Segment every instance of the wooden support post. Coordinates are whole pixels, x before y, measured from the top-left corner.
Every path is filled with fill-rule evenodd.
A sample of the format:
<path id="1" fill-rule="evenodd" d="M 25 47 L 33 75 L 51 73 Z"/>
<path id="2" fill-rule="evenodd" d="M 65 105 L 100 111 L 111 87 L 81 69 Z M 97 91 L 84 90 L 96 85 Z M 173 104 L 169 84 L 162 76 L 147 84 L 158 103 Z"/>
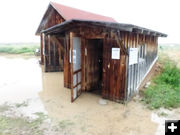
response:
<path id="1" fill-rule="evenodd" d="M 71 59 L 70 57 L 71 61 L 70 59 L 70 66 L 71 80 L 71 89 L 73 89 L 73 53 L 72 55 L 73 49 L 73 34 L 74 33 L 70 32 L 70 53 L 69 51 L 70 55 Z M 73 102 L 73 92 L 71 92 L 71 102 Z"/>
<path id="2" fill-rule="evenodd" d="M 44 52 L 45 50 L 44 59 L 44 64 L 45 72 L 48 72 L 47 65 L 48 67 L 48 60 L 47 55 L 48 47 L 48 43 L 46 42 L 47 40 L 46 41 L 47 36 L 45 34 L 44 36 L 44 50 L 45 48 Z"/>
<path id="3" fill-rule="evenodd" d="M 57 52 L 56 54 L 57 50 L 57 47 L 55 46 L 57 46 L 55 42 L 53 41 L 52 40 L 53 47 L 52 45 L 53 49 L 53 66 L 57 67 L 58 66 L 57 63 L 57 56 L 56 58 Z"/>
<path id="4" fill-rule="evenodd" d="M 48 35 L 48 62 L 49 60 L 48 65 L 51 65 L 51 42 L 50 35 Z"/>
<path id="5" fill-rule="evenodd" d="M 81 67 L 82 71 L 81 76 L 82 80 L 81 78 L 82 82 L 82 86 L 80 87 L 82 87 L 82 91 L 85 91 L 85 53 L 87 53 L 87 50 L 85 50 L 85 39 L 83 38 L 81 38 L 81 64 L 82 62 Z"/>
<path id="6" fill-rule="evenodd" d="M 44 45 L 45 41 L 44 37 L 44 33 L 41 33 L 40 38 L 40 50 L 41 56 L 41 60 L 40 64 L 44 64 Z"/>

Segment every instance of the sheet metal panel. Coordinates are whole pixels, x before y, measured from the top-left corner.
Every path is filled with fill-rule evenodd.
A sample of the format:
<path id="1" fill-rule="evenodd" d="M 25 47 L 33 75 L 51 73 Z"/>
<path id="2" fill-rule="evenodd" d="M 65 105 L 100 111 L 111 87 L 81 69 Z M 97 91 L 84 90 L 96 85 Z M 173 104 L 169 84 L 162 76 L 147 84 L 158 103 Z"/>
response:
<path id="1" fill-rule="evenodd" d="M 128 89 L 127 95 L 127 99 L 129 99 L 137 93 L 138 93 L 137 87 L 139 86 L 141 82 L 144 78 L 144 76 L 147 72 L 151 66 L 153 62 L 157 56 L 157 53 L 147 52 L 146 53 L 147 48 L 146 50 L 146 45 L 143 45 L 139 47 L 138 58 L 138 62 L 137 64 L 129 65 L 128 72 L 128 82 L 127 91 Z"/>

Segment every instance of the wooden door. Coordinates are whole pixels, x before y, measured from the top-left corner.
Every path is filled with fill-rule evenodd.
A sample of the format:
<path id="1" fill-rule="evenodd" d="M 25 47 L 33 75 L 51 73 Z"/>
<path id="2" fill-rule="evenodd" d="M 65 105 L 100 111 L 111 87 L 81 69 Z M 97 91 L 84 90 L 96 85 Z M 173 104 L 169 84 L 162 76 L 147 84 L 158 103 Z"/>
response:
<path id="1" fill-rule="evenodd" d="M 103 53 L 103 82 L 102 93 L 102 97 L 108 99 L 119 102 L 124 100 L 125 96 L 125 88 L 126 70 L 126 57 L 125 53 L 122 48 L 121 49 L 117 42 L 118 41 L 111 39 L 106 39 L 104 40 Z M 116 50 L 115 55 L 116 57 L 113 56 L 114 49 Z M 119 54 L 118 56 L 116 52 L 120 53 Z"/>
<path id="2" fill-rule="evenodd" d="M 71 84 L 71 102 L 73 102 L 81 93 L 81 79 L 82 81 L 81 76 L 82 71 L 81 68 L 81 38 L 79 37 L 72 37 L 71 35 L 70 51 L 70 60 L 69 60 L 71 64 L 71 74 L 72 72 L 71 81 L 72 79 Z"/>

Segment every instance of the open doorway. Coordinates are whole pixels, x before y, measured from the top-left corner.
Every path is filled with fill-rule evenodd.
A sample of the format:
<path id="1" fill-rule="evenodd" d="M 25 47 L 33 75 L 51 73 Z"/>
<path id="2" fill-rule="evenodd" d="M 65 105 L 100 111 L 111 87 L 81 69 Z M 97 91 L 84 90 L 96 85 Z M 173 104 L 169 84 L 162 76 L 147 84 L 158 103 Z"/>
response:
<path id="1" fill-rule="evenodd" d="M 92 92 L 96 94 L 101 95 L 102 84 L 103 62 L 103 39 L 89 39 L 86 41 L 86 45 L 85 56 L 86 54 L 85 63 L 85 78 L 86 90 Z"/>

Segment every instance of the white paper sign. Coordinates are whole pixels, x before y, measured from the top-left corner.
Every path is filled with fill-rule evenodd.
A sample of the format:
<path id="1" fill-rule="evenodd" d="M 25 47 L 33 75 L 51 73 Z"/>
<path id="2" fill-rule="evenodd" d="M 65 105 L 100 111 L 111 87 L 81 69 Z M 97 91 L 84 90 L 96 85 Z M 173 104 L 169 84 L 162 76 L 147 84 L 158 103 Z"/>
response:
<path id="1" fill-rule="evenodd" d="M 138 63 L 138 48 L 130 48 L 129 53 L 129 65 L 132 65 Z"/>
<path id="2" fill-rule="evenodd" d="M 87 56 L 87 48 L 85 48 L 85 56 Z"/>
<path id="3" fill-rule="evenodd" d="M 76 50 L 73 50 L 73 63 L 76 63 Z"/>
<path id="4" fill-rule="evenodd" d="M 112 48 L 112 59 L 120 59 L 120 48 Z"/>
<path id="5" fill-rule="evenodd" d="M 71 50 L 69 50 L 69 61 L 71 64 Z"/>

